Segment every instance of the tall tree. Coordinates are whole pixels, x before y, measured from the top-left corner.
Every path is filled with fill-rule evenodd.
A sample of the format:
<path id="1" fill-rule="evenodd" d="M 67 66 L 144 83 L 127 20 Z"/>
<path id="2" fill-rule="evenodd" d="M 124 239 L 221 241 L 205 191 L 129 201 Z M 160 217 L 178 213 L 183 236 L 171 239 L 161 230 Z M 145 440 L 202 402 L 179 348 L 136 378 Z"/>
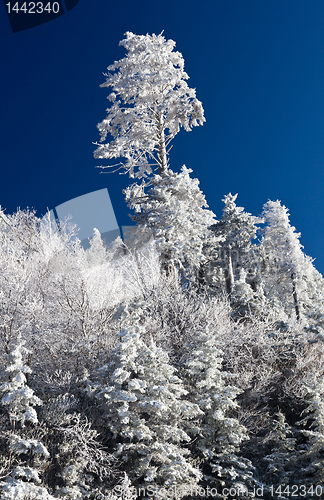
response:
<path id="1" fill-rule="evenodd" d="M 278 300 L 281 306 L 290 317 L 294 317 L 298 320 L 304 318 L 318 306 L 319 302 L 323 303 L 323 279 L 313 266 L 312 259 L 304 254 L 303 247 L 299 241 L 300 235 L 290 223 L 288 209 L 278 201 L 269 201 L 263 206 L 263 214 L 266 224 L 260 248 L 261 254 L 261 272 L 265 295 L 273 300 Z"/>
<path id="2" fill-rule="evenodd" d="M 111 87 L 112 91 L 107 98 L 113 103 L 107 110 L 107 116 L 98 126 L 101 137 L 101 143 L 96 143 L 98 147 L 95 152 L 95 158 L 124 158 L 124 162 L 119 163 L 118 166 L 128 172 L 131 177 L 144 177 L 152 173 L 152 167 L 158 167 L 159 174 L 163 175 L 168 168 L 168 154 L 171 142 L 182 126 L 187 131 L 205 121 L 202 104 L 196 97 L 195 90 L 190 88 L 186 81 L 189 77 L 184 70 L 184 60 L 180 52 L 174 52 L 175 42 L 161 35 L 136 35 L 127 31 L 126 38 L 119 43 L 127 50 L 127 56 L 109 66 L 105 82 L 101 87 Z M 108 138 L 108 143 L 101 144 Z"/>

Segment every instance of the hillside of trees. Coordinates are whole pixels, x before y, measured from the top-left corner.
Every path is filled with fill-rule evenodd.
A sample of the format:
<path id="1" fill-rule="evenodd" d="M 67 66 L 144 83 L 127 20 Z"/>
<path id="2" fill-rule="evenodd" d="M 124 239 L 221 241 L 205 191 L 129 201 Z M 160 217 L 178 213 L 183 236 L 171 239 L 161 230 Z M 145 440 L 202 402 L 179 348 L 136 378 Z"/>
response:
<path id="1" fill-rule="evenodd" d="M 109 67 L 105 87 L 112 87 L 107 118 L 98 125 L 102 137 L 95 154 L 97 158 L 120 159 L 118 166 L 136 180 L 124 192 L 135 225 L 125 243 L 119 238 L 107 247 L 96 228 L 88 250 L 83 250 L 75 229 L 67 222 L 59 227 L 47 217 L 40 219 L 29 209 L 10 215 L 0 211 L 0 500 L 49 500 L 189 499 L 210 497 L 224 500 L 244 498 L 324 498 L 324 313 L 324 280 L 299 242 L 300 235 L 290 223 L 288 209 L 278 201 L 267 201 L 257 217 L 237 205 L 237 195 L 225 194 L 222 218 L 215 217 L 190 169 L 184 166 L 179 174 L 170 169 L 169 145 L 181 128 L 188 131 L 204 122 L 203 107 L 187 84 L 182 55 L 174 51 L 175 44 L 161 35 L 138 36 L 128 32 L 121 44 L 128 50 L 126 57 Z"/>

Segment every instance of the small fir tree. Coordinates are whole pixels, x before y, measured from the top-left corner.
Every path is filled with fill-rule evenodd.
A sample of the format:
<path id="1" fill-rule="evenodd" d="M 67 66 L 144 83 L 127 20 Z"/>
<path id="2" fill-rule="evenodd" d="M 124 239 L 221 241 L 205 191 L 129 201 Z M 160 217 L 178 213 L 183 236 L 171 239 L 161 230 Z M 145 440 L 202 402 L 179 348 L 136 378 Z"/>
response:
<path id="1" fill-rule="evenodd" d="M 288 485 L 293 483 L 292 477 L 294 473 L 293 466 L 294 459 L 296 455 L 296 439 L 293 437 L 291 428 L 287 422 L 283 413 L 280 411 L 274 415 L 275 419 L 271 430 L 269 440 L 271 447 L 271 453 L 265 456 L 263 460 L 268 464 L 263 477 L 265 483 L 272 488 L 272 492 L 277 490 L 281 486 L 283 491 Z"/>
<path id="2" fill-rule="evenodd" d="M 93 267 L 101 265 L 106 264 L 108 259 L 107 254 L 107 250 L 102 240 L 100 232 L 98 229 L 94 228 L 94 232 L 93 237 L 89 240 L 90 246 L 85 253 L 86 259 L 89 265 L 89 267 Z"/>
<path id="3" fill-rule="evenodd" d="M 23 362 L 23 353 L 28 352 L 20 342 L 10 353 L 10 365 L 5 369 L 9 376 L 9 381 L 2 384 L 0 390 L 3 394 L 1 404 L 6 410 L 10 420 L 11 430 L 8 434 L 8 443 L 9 459 L 13 467 L 7 481 L 0 483 L 2 500 L 23 500 L 27 497 L 34 498 L 42 498 L 42 500 L 50 500 L 54 498 L 50 495 L 45 487 L 40 486 L 41 482 L 40 474 L 46 465 L 46 459 L 49 458 L 49 452 L 39 440 L 30 438 L 27 426 L 36 426 L 38 422 L 35 406 L 40 406 L 42 402 L 27 384 L 26 374 L 31 373 L 31 369 Z"/>
<path id="4" fill-rule="evenodd" d="M 187 486 L 196 485 L 201 476 L 199 470 L 192 465 L 189 450 L 184 446 L 190 442 L 190 437 L 183 429 L 184 423 L 201 413 L 197 405 L 182 398 L 188 394 L 181 381 L 175 374 L 175 369 L 170 364 L 167 354 L 155 345 L 152 338 L 147 345 L 141 337 L 145 333 L 135 312 L 131 314 L 125 312 L 122 321 L 124 328 L 120 334 L 120 343 L 114 352 L 112 362 L 101 369 L 106 383 L 97 396 L 105 401 L 105 414 L 108 427 L 113 434 L 118 444 L 114 455 L 122 459 L 132 483 L 138 487 L 150 488 L 158 497 L 160 488 L 174 488 L 178 499 L 184 496 Z M 141 311 L 137 307 L 137 314 Z"/>
<path id="5" fill-rule="evenodd" d="M 132 486 L 130 480 L 125 472 L 120 484 L 117 484 L 113 489 L 106 493 L 106 495 L 102 497 L 102 500 L 136 500 L 137 496 L 136 489 Z M 98 498 L 101 500 L 101 497 Z"/>
<path id="6" fill-rule="evenodd" d="M 37 424 L 38 420 L 36 411 L 34 407 L 42 405 L 42 401 L 35 395 L 33 390 L 27 386 L 27 381 L 26 374 L 30 374 L 32 371 L 29 366 L 25 365 L 23 361 L 23 352 L 28 353 L 27 349 L 23 347 L 23 343 L 19 343 L 10 353 L 10 358 L 11 364 L 7 367 L 5 371 L 10 374 L 10 380 L 1 385 L 0 390 L 3 394 L 1 399 L 1 403 L 6 409 L 8 413 L 13 431 L 15 431 L 16 424 L 20 422 L 21 428 L 25 428 L 25 423 L 29 422 L 33 424 Z"/>
<path id="7" fill-rule="evenodd" d="M 260 318 L 264 317 L 265 313 L 264 309 L 265 303 L 265 299 L 262 290 L 261 283 L 259 286 L 257 291 L 253 291 L 252 287 L 247 282 L 245 269 L 240 269 L 240 276 L 238 280 L 234 282 L 233 290 L 230 298 L 230 302 L 232 310 L 231 316 L 237 321 L 244 321 L 248 320 L 253 321 L 256 317 Z"/>
<path id="8" fill-rule="evenodd" d="M 224 488 L 235 488 L 236 492 L 240 491 L 246 495 L 248 490 L 254 487 L 256 482 L 253 478 L 253 467 L 250 461 L 238 455 L 241 442 L 248 439 L 247 430 L 235 417 L 231 416 L 232 412 L 239 406 L 235 398 L 241 391 L 233 386 L 226 384 L 227 373 L 222 370 L 223 352 L 217 347 L 217 337 L 207 328 L 198 335 L 196 347 L 188 360 L 188 371 L 191 381 L 190 387 L 194 399 L 204 413 L 200 418 L 199 426 L 196 431 L 197 435 L 194 442 L 195 449 L 203 461 L 204 480 L 220 491 Z"/>
<path id="9" fill-rule="evenodd" d="M 308 426 L 308 429 L 301 431 L 307 439 L 307 447 L 305 451 L 300 452 L 298 458 L 299 484 L 304 484 L 315 489 L 316 485 L 322 485 L 324 480 L 324 377 L 319 377 L 313 373 L 309 381 L 303 385 L 307 392 L 306 401 L 308 405 L 302 413 L 306 416 L 296 424 L 300 426 Z"/>

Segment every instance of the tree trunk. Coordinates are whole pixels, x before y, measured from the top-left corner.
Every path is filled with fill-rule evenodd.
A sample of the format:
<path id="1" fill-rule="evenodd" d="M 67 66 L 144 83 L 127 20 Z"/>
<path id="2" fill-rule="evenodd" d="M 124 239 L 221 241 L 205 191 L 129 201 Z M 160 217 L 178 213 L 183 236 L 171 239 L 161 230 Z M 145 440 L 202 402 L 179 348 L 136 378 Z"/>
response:
<path id="1" fill-rule="evenodd" d="M 295 282 L 296 277 L 296 273 L 292 273 L 291 276 L 293 288 L 293 295 L 296 317 L 299 322 L 300 318 L 300 314 L 298 301 L 298 297 L 296 287 L 296 280 Z"/>
<path id="2" fill-rule="evenodd" d="M 158 152 L 157 157 L 158 155 L 159 176 L 165 173 L 168 167 L 166 148 L 164 131 L 164 127 L 162 114 L 159 114 L 158 121 Z"/>
<path id="3" fill-rule="evenodd" d="M 233 288 L 234 279 L 232 266 L 231 253 L 229 253 L 224 271 L 226 287 L 226 289 L 228 296 L 230 296 L 232 292 Z"/>

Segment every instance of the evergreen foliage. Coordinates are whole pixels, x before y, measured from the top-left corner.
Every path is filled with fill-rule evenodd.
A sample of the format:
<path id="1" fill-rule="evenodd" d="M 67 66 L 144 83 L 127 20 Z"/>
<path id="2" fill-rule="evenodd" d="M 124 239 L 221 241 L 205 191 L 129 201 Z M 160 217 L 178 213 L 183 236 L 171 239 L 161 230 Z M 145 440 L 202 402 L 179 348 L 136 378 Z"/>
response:
<path id="1" fill-rule="evenodd" d="M 134 487 L 175 487 L 180 498 L 193 489 L 215 485 L 219 491 L 231 485 L 247 487 L 250 492 L 264 484 L 270 499 L 269 481 L 309 484 L 311 476 L 320 474 L 321 449 L 315 447 L 315 438 L 321 436 L 315 404 L 320 411 L 323 344 L 306 322 L 286 322 L 285 330 L 277 328 L 276 320 L 282 317 L 283 297 L 278 295 L 278 312 L 273 308 L 274 323 L 264 318 L 243 267 L 235 279 L 230 303 L 206 288 L 204 293 L 194 286 L 190 274 L 185 284 L 175 273 L 162 273 L 158 245 L 151 245 L 126 252 L 118 245 L 106 249 L 97 233 L 88 251 L 84 251 L 63 228 L 59 238 L 48 221 L 40 223 L 32 213 L 17 213 L 0 222 L 1 254 L 0 266 L 1 312 L 1 364 L 8 379 L 2 385 L 0 420 L 4 429 L 0 437 L 2 498 L 22 497 L 27 490 L 33 495 L 95 500 L 119 497 L 118 487 L 125 471 Z M 305 387 L 312 366 L 318 379 L 305 399 Z M 294 436 L 280 416 L 274 423 L 272 418 L 278 411 L 286 416 Z M 86 392 L 87 380 L 93 380 Z M 160 495 L 155 488 L 151 496 Z M 187 366 L 188 355 L 192 364 Z"/>
<path id="2" fill-rule="evenodd" d="M 191 464 L 189 451 L 184 445 L 191 441 L 184 429 L 184 422 L 195 417 L 201 412 L 196 404 L 191 403 L 183 398 L 187 393 L 180 378 L 175 375 L 175 368 L 170 365 L 167 354 L 151 340 L 145 344 L 142 338 L 145 334 L 136 315 L 141 310 L 129 314 L 126 310 L 123 314 L 123 328 L 120 334 L 120 344 L 115 350 L 110 364 L 101 368 L 105 382 L 97 396 L 105 400 L 105 420 L 117 443 L 115 456 L 121 458 L 131 480 L 137 487 L 150 488 L 157 491 L 162 488 L 176 488 L 180 499 L 184 494 L 185 487 L 196 485 L 201 473 Z"/>
<path id="3" fill-rule="evenodd" d="M 255 486 L 256 482 L 253 478 L 253 467 L 250 461 L 239 456 L 239 448 L 242 441 L 248 439 L 247 431 L 232 414 L 237 407 L 236 397 L 240 390 L 226 382 L 229 374 L 222 370 L 223 353 L 217 345 L 217 336 L 206 327 L 199 335 L 196 342 L 196 346 L 188 362 L 188 370 L 191 381 L 191 389 L 195 400 L 204 413 L 197 427 L 197 436 L 195 440 L 195 448 L 203 461 L 204 479 L 207 484 L 217 487 L 218 491 L 225 487 L 233 488 L 246 494 L 248 489 Z"/>
<path id="4" fill-rule="evenodd" d="M 10 374 L 10 380 L 0 386 L 0 391 L 4 393 L 1 399 L 1 404 L 6 407 L 10 420 L 13 432 L 15 429 L 16 423 L 20 423 L 22 429 L 27 421 L 33 424 L 38 424 L 37 414 L 34 407 L 42 405 L 42 401 L 35 395 L 33 390 L 26 385 L 27 381 L 26 374 L 30 374 L 32 370 L 28 366 L 23 363 L 22 351 L 28 352 L 20 342 L 11 352 L 10 357 L 11 364 L 4 370 Z"/>
<path id="5" fill-rule="evenodd" d="M 294 478 L 293 477 L 294 471 L 292 466 L 296 455 L 295 446 L 296 448 L 296 439 L 293 437 L 291 428 L 287 422 L 283 413 L 280 411 L 274 415 L 275 419 L 272 423 L 270 433 L 268 439 L 271 446 L 271 453 L 263 458 L 267 465 L 264 475 L 264 482 L 272 486 L 276 489 L 281 485 L 283 489 L 294 482 Z"/>
<path id="6" fill-rule="evenodd" d="M 208 228 L 214 221 L 215 216 L 212 211 L 207 210 L 208 205 L 203 194 L 199 188 L 199 181 L 190 177 L 191 170 L 183 166 L 180 175 L 168 170 L 162 175 L 154 175 L 150 181 L 149 188 L 146 194 L 144 182 L 141 186 L 134 184 L 124 191 L 126 200 L 130 208 L 135 209 L 135 214 L 131 217 L 137 224 L 134 241 L 129 242 L 132 246 L 139 247 L 150 237 L 154 239 L 160 258 L 162 269 L 169 273 L 176 268 L 185 277 L 194 281 L 198 274 L 200 268 L 206 260 L 203 250 L 209 232 Z"/>
<path id="7" fill-rule="evenodd" d="M 216 237 L 217 245 L 209 245 L 210 258 L 216 268 L 220 267 L 224 274 L 224 282 L 227 293 L 230 297 L 233 291 L 234 282 L 240 278 L 240 274 L 242 269 L 246 272 L 246 281 L 255 293 L 258 289 L 260 281 L 259 274 L 257 252 L 256 246 L 251 243 L 256 238 L 257 230 L 257 224 L 264 222 L 261 218 L 253 216 L 249 213 L 245 212 L 243 207 L 237 207 L 236 202 L 237 194 L 233 196 L 230 192 L 223 200 L 224 204 L 222 219 L 210 228 Z"/>
<path id="8" fill-rule="evenodd" d="M 307 437 L 307 446 L 305 451 L 300 453 L 298 457 L 298 462 L 301 478 L 300 483 L 310 486 L 316 484 L 322 484 L 324 477 L 324 387 L 324 381 L 323 377 L 319 377 L 314 373 L 310 375 L 310 380 L 304 383 L 307 391 L 306 400 L 308 404 L 306 408 L 302 411 L 301 415 L 306 415 L 302 420 L 296 423 L 300 426 L 308 424 L 308 429 L 301 432 Z"/>
<path id="9" fill-rule="evenodd" d="M 6 409 L 10 420 L 11 430 L 6 433 L 8 454 L 8 465 L 10 472 L 6 481 L 0 483 L 1 491 L 1 498 L 5 500 L 10 499 L 22 500 L 27 497 L 41 498 L 45 500 L 49 500 L 53 498 L 45 488 L 39 485 L 43 482 L 39 476 L 46 465 L 46 461 L 49 457 L 49 453 L 43 443 L 36 439 L 31 438 L 25 430 L 27 424 L 35 425 L 39 423 L 34 406 L 40 406 L 42 402 L 27 385 L 26 374 L 31 373 L 31 369 L 24 364 L 22 355 L 23 347 L 20 342 L 10 353 L 10 362 L 5 371 L 9 373 L 9 381 L 1 385 L 0 389 L 4 394 L 1 399 L 1 403 Z"/>
<path id="10" fill-rule="evenodd" d="M 312 265 L 312 259 L 304 254 L 299 240 L 300 235 L 290 223 L 288 209 L 278 201 L 268 201 L 263 208 L 263 214 L 266 224 L 261 244 L 262 266 L 262 279 L 265 295 L 273 301 L 277 300 L 282 308 L 289 317 L 293 317 L 297 320 L 302 320 L 314 310 L 315 303 L 322 305 L 322 299 L 323 287 L 322 278 Z"/>

